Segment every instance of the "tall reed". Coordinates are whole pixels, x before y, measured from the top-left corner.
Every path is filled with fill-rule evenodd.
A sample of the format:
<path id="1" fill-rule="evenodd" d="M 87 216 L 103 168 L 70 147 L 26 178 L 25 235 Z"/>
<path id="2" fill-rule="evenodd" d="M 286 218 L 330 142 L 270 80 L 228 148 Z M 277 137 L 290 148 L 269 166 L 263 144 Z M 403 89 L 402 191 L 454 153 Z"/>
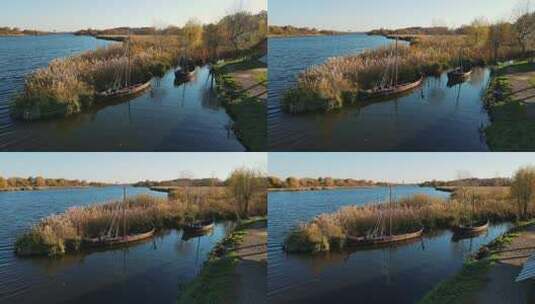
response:
<path id="1" fill-rule="evenodd" d="M 286 249 L 290 252 L 314 252 L 327 251 L 344 246 L 344 241 L 347 235 L 358 236 L 367 236 L 381 230 L 386 233 L 390 233 L 390 226 L 385 220 L 392 218 L 392 231 L 395 235 L 410 232 L 425 226 L 425 230 L 442 229 L 448 229 L 455 225 L 478 221 L 489 220 L 498 222 L 515 220 L 517 216 L 516 206 L 511 202 L 509 191 L 505 189 L 501 189 L 479 191 L 470 193 L 470 199 L 462 198 L 458 192 L 448 200 L 422 195 L 417 195 L 399 200 L 391 204 L 371 204 L 363 206 L 350 206 L 344 207 L 332 214 L 321 214 L 309 223 L 302 224 L 290 233 L 286 241 Z M 535 215 L 535 209 L 532 205 L 529 211 L 531 215 Z"/>

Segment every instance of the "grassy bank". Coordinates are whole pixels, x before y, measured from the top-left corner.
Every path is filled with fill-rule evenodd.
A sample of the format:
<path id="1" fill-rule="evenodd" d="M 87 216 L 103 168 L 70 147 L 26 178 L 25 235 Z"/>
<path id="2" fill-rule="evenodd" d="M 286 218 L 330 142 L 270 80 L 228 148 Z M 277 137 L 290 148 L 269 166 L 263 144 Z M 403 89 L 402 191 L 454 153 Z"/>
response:
<path id="1" fill-rule="evenodd" d="M 195 280 L 185 286 L 181 290 L 181 294 L 177 302 L 180 304 L 192 303 L 205 304 L 228 303 L 235 303 L 236 297 L 233 287 L 233 278 L 235 266 L 239 263 L 239 259 L 235 250 L 240 244 L 245 236 L 247 227 L 259 221 L 267 221 L 267 218 L 253 218 L 242 222 L 238 226 L 230 235 L 217 245 L 211 253 L 200 274 Z"/>
<path id="2" fill-rule="evenodd" d="M 265 151 L 267 144 L 266 103 L 257 96 L 251 96 L 246 88 L 241 87 L 230 73 L 242 71 L 267 68 L 266 64 L 257 59 L 258 56 L 248 56 L 237 60 L 225 62 L 214 66 L 214 70 L 216 79 L 216 88 L 219 96 L 228 113 L 235 123 L 232 127 L 235 133 L 239 139 L 249 151 Z M 267 72 L 255 75 L 258 84 L 267 86 Z"/>
<path id="3" fill-rule="evenodd" d="M 325 63 L 308 69 L 299 75 L 297 86 L 286 93 L 282 103 L 283 108 L 290 113 L 298 113 L 310 111 L 328 111 L 342 108 L 345 104 L 362 101 L 358 91 L 370 89 L 382 81 L 387 67 L 392 66 L 393 62 L 394 45 L 366 51 L 362 54 L 332 58 Z M 435 36 L 421 36 L 411 37 L 411 46 L 403 45 L 398 47 L 399 82 L 409 82 L 418 79 L 421 75 L 434 76 L 458 65 L 459 50 L 463 48 L 463 58 L 465 66 L 486 65 L 492 58 L 484 45 L 467 44 L 467 37 L 460 35 L 437 35 Z M 504 47 L 497 51 L 498 58 L 514 58 L 519 56 L 519 49 Z"/>
<path id="4" fill-rule="evenodd" d="M 517 232 L 535 224 L 535 221 L 517 223 L 514 228 L 488 245 L 483 247 L 478 255 L 469 258 L 465 263 L 461 271 L 453 277 L 442 282 L 420 300 L 417 304 L 428 304 L 471 303 L 471 297 L 485 285 L 486 275 L 495 263 L 497 262 L 496 251 L 501 250 L 511 243 L 514 238 L 518 236 Z"/>
<path id="5" fill-rule="evenodd" d="M 535 65 L 522 61 L 509 65 L 500 65 L 495 71 L 493 77 L 485 95 L 485 103 L 491 118 L 491 125 L 485 129 L 485 133 L 488 145 L 494 151 L 533 151 L 535 148 L 535 121 L 527 113 L 526 105 L 520 101 L 515 99 L 510 76 L 511 74 L 535 71 Z"/>
<path id="6" fill-rule="evenodd" d="M 455 225 L 467 223 L 469 220 L 478 221 L 490 220 L 494 222 L 512 221 L 516 219 L 517 213 L 517 206 L 512 203 L 508 189 L 498 188 L 494 190 L 487 189 L 483 191 L 469 190 L 457 190 L 448 200 L 422 195 L 417 195 L 394 202 L 390 207 L 386 204 L 370 204 L 363 206 L 347 206 L 332 214 L 323 214 L 316 217 L 313 221 L 301 225 L 291 232 L 286 241 L 285 247 L 288 252 L 305 253 L 313 253 L 340 249 L 346 246 L 346 236 L 369 236 L 377 226 L 379 218 L 392 218 L 393 225 L 392 230 L 394 234 L 401 234 L 413 231 L 423 227 L 427 230 L 448 229 Z M 535 214 L 535 209 L 529 208 L 529 214 Z M 472 200 L 475 209 L 472 213 Z"/>

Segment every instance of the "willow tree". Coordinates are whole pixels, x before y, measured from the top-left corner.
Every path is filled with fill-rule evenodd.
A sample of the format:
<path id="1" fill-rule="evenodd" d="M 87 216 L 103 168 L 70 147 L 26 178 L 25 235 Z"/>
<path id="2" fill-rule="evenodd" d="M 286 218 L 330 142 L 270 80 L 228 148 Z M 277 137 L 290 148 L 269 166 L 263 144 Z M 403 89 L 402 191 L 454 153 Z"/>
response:
<path id="1" fill-rule="evenodd" d="M 529 213 L 529 206 L 535 198 L 535 167 L 525 167 L 518 170 L 515 174 L 513 178 L 511 189 L 511 194 L 517 205 L 518 209 L 518 217 L 524 219 L 528 217 Z"/>
<path id="2" fill-rule="evenodd" d="M 249 168 L 241 168 L 233 171 L 230 176 L 227 182 L 227 187 L 234 201 L 236 214 L 239 219 L 249 217 L 249 209 L 256 195 L 266 195 L 267 183 L 262 173 L 257 170 Z"/>
<path id="3" fill-rule="evenodd" d="M 526 56 L 526 52 L 529 45 L 535 38 L 535 12 L 532 12 L 531 1 L 528 0 L 518 6 L 516 10 L 515 9 L 516 20 L 513 26 L 515 36 L 522 49 L 522 54 Z"/>

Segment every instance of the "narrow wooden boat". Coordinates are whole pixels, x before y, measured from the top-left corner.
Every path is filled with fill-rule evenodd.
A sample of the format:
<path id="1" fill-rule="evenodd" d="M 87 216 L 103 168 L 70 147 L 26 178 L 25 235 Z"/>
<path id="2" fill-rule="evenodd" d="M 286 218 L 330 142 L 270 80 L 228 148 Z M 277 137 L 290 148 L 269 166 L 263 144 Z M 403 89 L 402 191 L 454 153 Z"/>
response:
<path id="1" fill-rule="evenodd" d="M 392 86 L 381 87 L 377 87 L 373 89 L 367 90 L 360 90 L 359 92 L 362 97 L 367 98 L 375 98 L 386 97 L 401 94 L 409 91 L 413 89 L 417 88 L 422 85 L 424 78 L 422 75 L 418 80 L 412 82 L 402 83 Z"/>
<path id="2" fill-rule="evenodd" d="M 466 70 L 462 68 L 458 68 L 454 70 L 449 72 L 448 75 L 449 80 L 452 81 L 464 80 L 471 76 L 471 75 L 473 72 L 473 70 L 471 68 L 470 70 Z"/>
<path id="3" fill-rule="evenodd" d="M 453 228 L 455 234 L 460 235 L 466 235 L 479 234 L 489 229 L 490 223 L 488 220 L 486 223 L 482 223 L 471 225 L 459 225 Z"/>
<path id="4" fill-rule="evenodd" d="M 357 237 L 349 235 L 346 236 L 347 240 L 351 246 L 371 246 L 392 244 L 410 240 L 422 237 L 424 230 L 422 227 L 421 229 L 415 232 L 405 234 L 393 235 L 388 235 L 377 237 Z"/>
<path id="5" fill-rule="evenodd" d="M 211 230 L 215 227 L 215 222 L 212 220 L 208 220 L 204 221 L 199 221 L 187 224 L 183 227 L 185 232 L 192 233 L 203 233 L 207 232 Z"/>
<path id="6" fill-rule="evenodd" d="M 102 92 L 98 92 L 96 95 L 98 99 L 109 99 L 124 98 L 136 95 L 143 92 L 151 87 L 151 81 L 147 81 L 149 82 L 138 84 L 132 85 L 127 87 L 116 89 L 112 89 Z"/>
<path id="7" fill-rule="evenodd" d="M 90 238 L 86 238 L 82 240 L 83 245 L 91 247 L 96 247 L 115 246 L 124 245 L 144 240 L 153 237 L 155 233 L 155 229 L 152 229 L 151 231 L 144 233 L 132 235 L 128 235 L 115 237 L 108 237 Z"/>

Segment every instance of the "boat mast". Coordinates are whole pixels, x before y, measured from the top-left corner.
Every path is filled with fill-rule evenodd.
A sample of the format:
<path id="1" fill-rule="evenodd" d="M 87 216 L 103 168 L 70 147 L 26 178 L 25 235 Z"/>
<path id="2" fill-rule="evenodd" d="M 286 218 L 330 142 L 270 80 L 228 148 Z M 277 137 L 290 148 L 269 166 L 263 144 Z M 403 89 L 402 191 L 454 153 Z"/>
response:
<path id="1" fill-rule="evenodd" d="M 389 186 L 389 199 L 390 213 L 389 211 L 390 217 L 390 226 L 389 231 L 390 229 L 390 236 L 392 236 L 392 215 L 393 211 L 392 198 L 392 187 L 390 183 Z"/>
<path id="2" fill-rule="evenodd" d="M 126 206 L 127 202 L 126 197 L 126 188 L 124 185 L 123 190 L 123 238 L 125 238 L 127 234 L 126 233 Z"/>
<path id="3" fill-rule="evenodd" d="M 399 55 L 398 50 L 398 41 L 399 37 L 396 36 L 395 51 L 396 49 L 395 55 L 395 81 L 394 85 L 397 86 L 398 84 L 398 76 L 399 70 L 398 63 L 399 65 L 398 58 Z"/>

